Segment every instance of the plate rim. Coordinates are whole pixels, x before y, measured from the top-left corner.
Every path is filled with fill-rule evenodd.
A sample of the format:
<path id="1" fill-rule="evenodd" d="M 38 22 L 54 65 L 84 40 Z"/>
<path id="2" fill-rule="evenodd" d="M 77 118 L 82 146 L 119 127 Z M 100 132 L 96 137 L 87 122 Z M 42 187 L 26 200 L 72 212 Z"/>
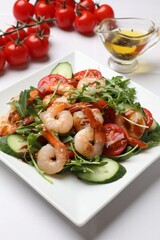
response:
<path id="1" fill-rule="evenodd" d="M 0 152 L 0 161 L 2 162 L 7 166 L 13 171 L 22 179 L 28 184 L 37 192 L 44 198 L 53 206 L 66 217 L 77 226 L 81 227 L 87 223 L 93 217 L 100 211 L 110 202 L 121 192 L 138 176 L 143 172 L 145 171 L 145 169 L 149 167 L 152 163 L 160 157 L 160 152 L 158 157 L 154 157 L 156 158 L 144 169 L 143 168 L 142 172 L 139 172 L 137 176 L 136 175 L 133 180 L 132 178 L 131 181 L 124 185 L 117 194 L 112 197 L 106 204 L 106 202 L 98 208 L 87 217 L 82 220 L 83 219 L 79 220 L 74 218 L 69 214 L 65 214 L 67 213 L 61 208 L 57 206 L 47 198 L 45 194 L 39 190 L 37 188 L 35 185 L 21 173 L 14 168 L 15 167 L 10 165 L 6 163 L 5 163 L 5 159 L 6 155 L 8 156 L 8 158 L 12 157 L 8 155 L 2 152 Z M 86 58 L 91 60 L 101 66 L 103 67 L 105 66 L 100 63 L 96 62 L 96 61 L 78 50 L 75 50 L 71 52 L 62 57 L 61 57 L 42 67 L 36 71 L 30 74 L 29 74 L 20 80 L 22 83 L 26 79 L 46 69 L 54 64 L 58 63 L 58 62 L 62 61 L 62 59 L 69 57 L 67 56 L 76 55 L 80 55 L 85 57 Z M 147 89 L 134 82 L 131 79 L 131 81 L 136 87 L 140 88 L 146 92 L 147 92 L 155 98 L 158 99 L 160 99 L 160 97 L 153 93 Z M 8 91 L 18 85 L 19 85 L 19 82 L 17 82 L 12 85 L 1 91 L 0 92 L 1 93 L 5 93 L 3 92 Z M 111 70 L 109 71 L 113 73 L 111 74 L 122 75 Z"/>

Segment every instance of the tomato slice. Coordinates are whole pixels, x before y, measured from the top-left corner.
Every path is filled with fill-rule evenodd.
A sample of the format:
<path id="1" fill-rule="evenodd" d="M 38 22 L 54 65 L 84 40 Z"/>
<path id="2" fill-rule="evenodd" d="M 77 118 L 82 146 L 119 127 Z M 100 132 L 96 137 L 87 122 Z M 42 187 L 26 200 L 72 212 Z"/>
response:
<path id="1" fill-rule="evenodd" d="M 106 105 L 103 109 L 103 113 L 104 123 L 107 123 L 105 124 L 110 123 L 114 123 L 116 118 L 115 110 L 112 108 Z"/>
<path id="2" fill-rule="evenodd" d="M 108 124 L 104 124 L 104 128 L 106 140 L 105 146 L 103 151 L 103 155 L 108 156 L 114 156 L 119 155 L 123 152 L 127 145 L 128 141 L 126 136 L 122 128 L 116 124 L 112 123 L 106 123 Z"/>
<path id="3" fill-rule="evenodd" d="M 93 69 L 86 69 L 88 70 L 83 70 L 78 72 L 74 74 L 74 78 L 76 78 L 78 80 L 82 79 L 84 77 L 90 77 L 95 78 L 93 77 L 101 79 L 102 78 L 102 74 L 99 70 Z"/>
<path id="4" fill-rule="evenodd" d="M 59 83 L 67 84 L 68 82 L 68 80 L 66 78 L 59 74 L 50 74 L 44 77 L 38 82 L 38 86 L 37 86 L 39 93 L 39 94 L 42 98 L 46 95 L 52 93 L 53 93 L 55 87 L 57 87 Z"/>
<path id="5" fill-rule="evenodd" d="M 115 110 L 112 107 L 108 106 L 106 101 L 102 100 L 98 100 L 97 102 L 93 103 L 93 107 L 94 105 L 95 107 L 101 109 L 99 110 L 103 112 L 104 124 L 109 123 L 114 123 L 116 118 Z"/>
<path id="6" fill-rule="evenodd" d="M 143 109 L 145 116 L 145 122 L 148 127 L 151 127 L 153 123 L 153 118 L 152 114 L 148 109 L 144 108 Z"/>

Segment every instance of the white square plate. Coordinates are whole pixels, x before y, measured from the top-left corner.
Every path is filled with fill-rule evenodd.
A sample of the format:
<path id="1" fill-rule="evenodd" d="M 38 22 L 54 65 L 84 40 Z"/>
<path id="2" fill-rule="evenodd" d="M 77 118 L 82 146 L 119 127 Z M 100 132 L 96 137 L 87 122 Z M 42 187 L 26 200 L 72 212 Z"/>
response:
<path id="1" fill-rule="evenodd" d="M 44 178 L 40 176 L 34 168 L 13 157 L 7 155 L 0 151 L 0 160 L 10 168 L 33 188 L 57 209 L 75 224 L 78 226 L 82 226 L 92 218 L 99 211 L 105 206 L 150 165 L 160 156 L 160 147 L 154 147 L 143 152 L 131 158 L 122 164 L 127 168 L 127 172 L 123 178 L 115 182 L 108 184 L 97 185 L 84 183 L 76 178 L 76 177 L 69 174 L 65 175 L 53 176 L 53 184 L 48 183 Z M 74 51 L 66 56 L 46 66 L 30 76 L 28 76 L 20 82 L 1 92 L 0 96 L 1 110 L 2 115 L 7 112 L 7 105 L 6 103 L 10 101 L 11 97 L 18 95 L 20 91 L 30 87 L 31 86 L 36 86 L 38 82 L 43 76 L 48 75 L 54 66 L 58 63 L 63 61 L 67 61 L 71 63 L 74 71 L 75 72 L 86 69 L 93 68 L 99 69 L 105 77 L 110 78 L 119 74 L 110 70 L 104 66 L 94 61 L 78 51 Z M 147 108 L 152 112 L 155 119 L 160 122 L 159 106 L 160 98 L 142 87 L 132 82 L 131 81 L 131 86 L 136 88 L 138 101 L 142 104 L 142 106 Z"/>

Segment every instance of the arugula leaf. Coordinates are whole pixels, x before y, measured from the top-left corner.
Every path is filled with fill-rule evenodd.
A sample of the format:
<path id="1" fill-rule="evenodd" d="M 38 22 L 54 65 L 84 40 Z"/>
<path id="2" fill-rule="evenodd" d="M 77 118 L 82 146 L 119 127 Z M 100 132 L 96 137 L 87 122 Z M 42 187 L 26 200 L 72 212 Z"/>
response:
<path id="1" fill-rule="evenodd" d="M 124 112 L 126 107 L 126 104 L 131 105 L 135 108 L 141 109 L 140 105 L 139 103 L 135 103 L 135 97 L 136 93 L 135 88 L 132 88 L 128 86 L 129 82 L 129 79 L 125 79 L 124 80 L 122 76 L 117 76 L 110 79 L 108 79 L 104 78 L 105 82 L 105 87 L 100 85 L 96 82 L 93 84 L 97 83 L 97 87 L 92 89 L 92 87 L 90 90 L 89 86 L 92 84 L 84 84 L 81 90 L 74 89 L 76 90 L 72 90 L 72 93 L 68 99 L 71 103 L 75 99 L 79 102 L 96 102 L 101 99 L 106 101 L 108 105 L 109 106 L 115 109 L 117 113 Z"/>
<path id="2" fill-rule="evenodd" d="M 72 130 L 66 134 L 59 134 L 59 136 L 60 140 L 64 143 L 68 143 L 72 142 L 73 144 L 75 132 L 76 131 Z"/>
<path id="3" fill-rule="evenodd" d="M 153 131 L 147 130 L 145 132 L 142 138 L 142 141 L 146 142 L 147 144 L 148 142 L 148 146 L 149 148 L 157 145 L 160 145 L 160 126 L 156 121 L 156 127 Z"/>
<path id="4" fill-rule="evenodd" d="M 23 124 L 23 120 L 18 127 L 17 126 L 16 132 L 24 136 L 24 135 L 28 135 L 32 133 L 38 133 L 42 131 L 42 127 L 43 127 L 42 123 L 40 119 L 36 119 L 36 121 L 27 125 L 24 126 Z"/>
<path id="5" fill-rule="evenodd" d="M 46 179 L 49 183 L 53 183 L 53 181 L 47 176 L 46 176 L 44 171 L 39 168 L 35 160 L 31 151 L 29 151 L 29 153 L 31 161 L 30 165 L 33 165 L 39 174 Z"/>
<path id="6" fill-rule="evenodd" d="M 103 157 L 99 156 L 96 157 L 92 159 L 86 158 L 85 158 L 76 152 L 72 143 L 71 144 L 70 148 L 74 153 L 74 159 L 73 159 L 68 163 L 64 166 L 64 171 L 67 170 L 71 171 L 72 172 L 93 172 L 90 168 L 91 165 L 96 165 L 101 166 L 106 164 L 108 162 L 106 161 L 105 161 Z"/>
<path id="7" fill-rule="evenodd" d="M 153 131 L 149 130 L 151 129 L 145 130 L 145 132 L 142 137 L 141 140 L 148 144 L 148 147 L 146 148 L 149 148 L 160 145 L 160 126 L 156 121 L 156 127 Z M 145 150 L 146 149 L 142 149 L 137 146 L 134 147 L 128 146 L 123 154 L 113 157 L 113 159 L 120 161 L 123 161 L 129 158 L 134 155 L 138 154 L 140 152 Z"/>
<path id="8" fill-rule="evenodd" d="M 19 100 L 15 100 L 11 102 L 7 103 L 14 106 L 15 106 L 19 113 L 22 119 L 23 118 L 24 118 L 30 115 L 28 115 L 27 104 L 27 100 L 29 97 L 29 90 L 25 90 L 21 92 L 19 98 Z"/>
<path id="9" fill-rule="evenodd" d="M 20 92 L 19 98 L 18 100 L 14 100 L 10 102 L 7 103 L 14 106 L 15 106 L 20 115 L 22 119 L 27 117 L 30 116 L 36 117 L 38 112 L 39 111 L 44 108 L 44 106 L 43 102 L 38 95 L 35 100 L 34 100 L 29 103 L 30 96 L 30 92 L 35 89 L 34 87 L 30 87 L 30 89 L 26 89 L 26 90 Z"/>
<path id="10" fill-rule="evenodd" d="M 39 151 L 39 150 L 42 146 L 38 140 L 38 139 L 41 135 L 41 133 L 36 134 L 32 133 L 30 134 L 29 134 L 27 138 L 28 146 L 29 151 L 33 153 Z"/>

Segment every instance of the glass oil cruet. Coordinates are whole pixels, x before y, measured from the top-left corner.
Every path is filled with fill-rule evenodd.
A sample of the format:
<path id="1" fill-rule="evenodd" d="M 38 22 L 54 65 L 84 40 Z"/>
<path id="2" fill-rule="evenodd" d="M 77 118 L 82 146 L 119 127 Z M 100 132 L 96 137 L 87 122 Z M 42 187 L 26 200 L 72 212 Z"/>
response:
<path id="1" fill-rule="evenodd" d="M 108 61 L 110 68 L 118 72 L 123 73 L 129 73 L 135 70 L 138 66 L 137 61 L 137 57 L 145 52 L 155 45 L 160 39 L 159 33 L 159 29 L 154 22 L 147 19 L 139 18 L 106 18 L 96 27 L 95 32 L 100 35 L 102 41 L 105 47 L 109 52 L 111 56 Z"/>

